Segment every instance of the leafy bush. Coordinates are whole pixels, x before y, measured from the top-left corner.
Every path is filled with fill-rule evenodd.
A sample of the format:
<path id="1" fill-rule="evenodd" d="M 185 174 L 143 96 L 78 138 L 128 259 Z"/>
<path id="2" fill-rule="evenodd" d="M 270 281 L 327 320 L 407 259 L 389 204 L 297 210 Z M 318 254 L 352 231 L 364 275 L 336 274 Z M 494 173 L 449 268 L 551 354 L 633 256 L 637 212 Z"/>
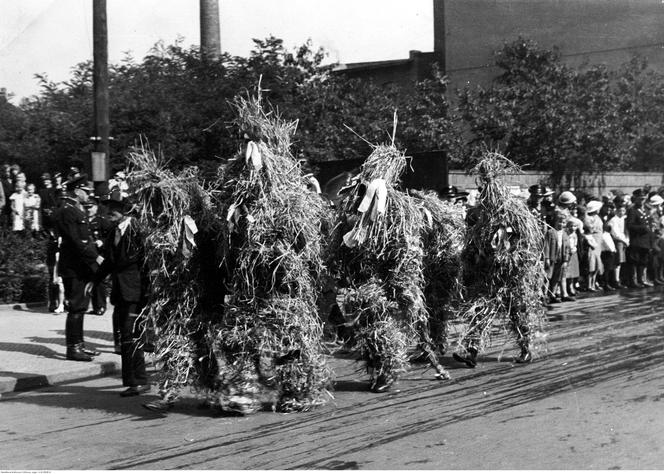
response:
<path id="1" fill-rule="evenodd" d="M 0 301 L 6 303 L 45 301 L 48 283 L 48 273 L 46 265 L 46 240 L 33 238 L 28 234 L 24 235 L 7 231 L 3 229 L 0 233 Z"/>

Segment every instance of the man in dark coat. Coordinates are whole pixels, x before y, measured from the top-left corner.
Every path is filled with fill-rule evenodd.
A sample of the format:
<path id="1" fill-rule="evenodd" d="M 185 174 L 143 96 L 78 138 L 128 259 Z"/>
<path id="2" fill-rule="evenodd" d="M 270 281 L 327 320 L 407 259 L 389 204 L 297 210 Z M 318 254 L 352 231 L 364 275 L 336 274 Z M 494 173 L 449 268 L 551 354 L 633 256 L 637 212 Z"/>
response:
<path id="1" fill-rule="evenodd" d="M 627 259 L 632 267 L 632 273 L 629 286 L 634 287 L 654 286 L 647 280 L 647 269 L 649 254 L 652 247 L 652 241 L 650 216 L 644 207 L 645 196 L 641 188 L 634 191 L 632 198 L 633 205 L 627 212 L 625 226 L 629 234 L 630 239 L 630 243 L 627 249 Z"/>
<path id="2" fill-rule="evenodd" d="M 14 191 L 14 187 L 12 179 L 9 165 L 3 164 L 0 170 L 0 184 L 1 184 L 4 197 L 4 206 L 0 206 L 0 226 L 2 226 L 11 229 L 11 217 L 12 213 L 9 198 Z"/>
<path id="3" fill-rule="evenodd" d="M 106 238 L 113 225 L 108 216 L 101 212 L 99 204 L 99 198 L 91 195 L 87 207 L 88 216 L 90 223 L 90 229 L 98 251 L 100 254 L 105 255 L 104 249 Z M 106 305 L 107 287 L 106 282 L 103 280 L 94 286 L 91 294 L 92 310 L 93 314 L 102 315 L 106 312 Z"/>
<path id="4" fill-rule="evenodd" d="M 39 190 L 38 193 L 40 197 L 40 207 L 42 222 L 42 226 L 47 230 L 53 226 L 52 215 L 58 204 L 58 200 L 56 196 L 56 191 L 52 184 L 50 173 L 45 173 L 41 175 L 42 182 L 42 186 Z"/>
<path id="5" fill-rule="evenodd" d="M 87 176 L 79 173 L 71 176 L 66 183 L 66 193 L 61 206 L 55 211 L 53 219 L 57 234 L 62 238 L 61 244 L 59 264 L 59 274 L 63 280 L 65 291 L 65 297 L 69 304 L 65 330 L 67 350 L 66 354 L 67 360 L 84 361 L 92 361 L 91 356 L 100 354 L 99 352 L 86 349 L 83 340 L 83 329 L 84 315 L 87 311 L 90 299 L 85 290 L 86 284 L 92 281 L 98 267 L 103 261 L 103 257 L 98 252 L 90 228 L 88 217 L 84 206 L 92 190 L 88 187 Z"/>
<path id="6" fill-rule="evenodd" d="M 140 340 L 141 331 L 137 322 L 138 316 L 144 304 L 147 280 L 143 268 L 144 254 L 143 240 L 136 220 L 128 215 L 129 205 L 117 187 L 104 200 L 109 210 L 109 218 L 114 225 L 113 229 L 109 232 L 104 246 L 106 258 L 95 276 L 95 282 L 101 282 L 110 272 L 112 279 L 111 302 L 117 311 L 119 319 L 122 365 L 123 386 L 129 387 L 119 395 L 124 396 L 135 396 L 150 390 L 148 383 L 143 350 Z"/>

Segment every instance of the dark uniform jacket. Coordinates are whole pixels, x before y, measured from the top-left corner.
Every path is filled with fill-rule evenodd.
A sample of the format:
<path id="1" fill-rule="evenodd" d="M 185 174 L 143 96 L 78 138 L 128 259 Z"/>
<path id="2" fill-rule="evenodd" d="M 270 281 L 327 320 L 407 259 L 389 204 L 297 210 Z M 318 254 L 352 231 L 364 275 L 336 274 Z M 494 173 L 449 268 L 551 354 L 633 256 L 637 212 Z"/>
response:
<path id="1" fill-rule="evenodd" d="M 74 277 L 84 280 L 91 281 L 98 268 L 96 261 L 98 254 L 90 228 L 88 218 L 85 212 L 77 207 L 75 200 L 69 197 L 64 199 L 63 205 L 54 212 L 54 221 L 57 233 L 62 239 L 58 272 L 63 278 Z"/>
<path id="2" fill-rule="evenodd" d="M 648 211 L 642 207 L 638 208 L 633 207 L 628 210 L 625 223 L 630 239 L 630 246 L 640 248 L 649 249 L 652 247 L 650 227 L 650 217 Z"/>
<path id="3" fill-rule="evenodd" d="M 107 274 L 112 273 L 112 280 L 111 303 L 115 305 L 121 301 L 142 304 L 146 291 L 147 279 L 143 272 L 143 262 L 144 250 L 143 241 L 135 219 L 131 218 L 130 224 L 121 236 L 118 226 L 108 233 L 105 245 L 105 259 L 95 277 L 95 281 L 101 281 Z"/>
<path id="4" fill-rule="evenodd" d="M 106 246 L 106 240 L 110 230 L 114 228 L 113 223 L 107 218 L 103 215 L 98 212 L 97 214 L 90 218 L 89 217 L 90 227 L 94 241 L 101 240 Z"/>

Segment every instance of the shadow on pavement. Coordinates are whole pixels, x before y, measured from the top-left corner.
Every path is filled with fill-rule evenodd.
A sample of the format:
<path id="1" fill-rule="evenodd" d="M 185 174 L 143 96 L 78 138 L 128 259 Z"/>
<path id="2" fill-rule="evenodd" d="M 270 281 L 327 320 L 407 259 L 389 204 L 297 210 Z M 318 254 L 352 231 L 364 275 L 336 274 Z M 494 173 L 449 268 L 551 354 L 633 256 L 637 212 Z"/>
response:
<path id="1" fill-rule="evenodd" d="M 20 343 L 14 343 L 0 342 L 0 351 L 13 352 L 20 352 L 31 355 L 35 355 L 60 360 L 65 360 L 65 355 L 45 346 L 40 344 Z"/>

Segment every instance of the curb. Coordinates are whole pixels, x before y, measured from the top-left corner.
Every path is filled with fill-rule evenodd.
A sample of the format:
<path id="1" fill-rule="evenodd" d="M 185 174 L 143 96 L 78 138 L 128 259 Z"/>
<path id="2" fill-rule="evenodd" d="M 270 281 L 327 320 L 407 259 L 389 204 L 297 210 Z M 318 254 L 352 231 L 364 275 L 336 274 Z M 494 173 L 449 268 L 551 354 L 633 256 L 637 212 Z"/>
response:
<path id="1" fill-rule="evenodd" d="M 96 363 L 87 363 L 85 367 L 79 369 L 47 375 L 37 374 L 27 374 L 21 377 L 0 377 L 0 394 L 23 391 L 27 391 L 45 387 L 65 384 L 75 382 L 84 379 L 114 375 L 120 372 L 120 363 L 112 362 L 106 362 Z"/>

